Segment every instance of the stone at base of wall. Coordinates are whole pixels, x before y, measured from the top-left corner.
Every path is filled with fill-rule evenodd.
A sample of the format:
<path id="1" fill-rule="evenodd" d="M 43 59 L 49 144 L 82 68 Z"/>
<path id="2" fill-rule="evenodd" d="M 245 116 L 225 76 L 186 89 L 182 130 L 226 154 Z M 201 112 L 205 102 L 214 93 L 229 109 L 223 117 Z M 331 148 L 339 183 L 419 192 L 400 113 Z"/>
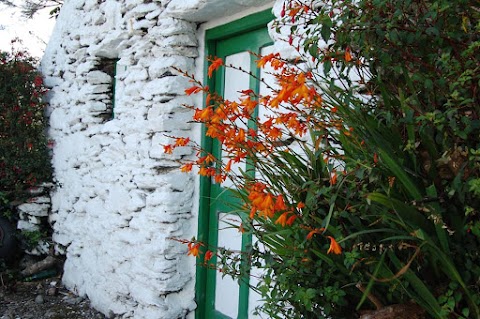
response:
<path id="1" fill-rule="evenodd" d="M 51 226 L 49 222 L 49 217 L 51 210 L 51 200 L 49 194 L 54 185 L 49 183 L 45 183 L 30 190 L 30 195 L 32 196 L 27 202 L 17 206 L 18 218 L 17 225 L 17 229 L 21 231 L 27 241 L 34 234 L 42 237 L 34 248 L 27 242 L 24 252 L 28 254 L 37 256 L 46 255 L 49 253 L 52 246 L 51 236 L 47 235 L 52 233 Z"/>

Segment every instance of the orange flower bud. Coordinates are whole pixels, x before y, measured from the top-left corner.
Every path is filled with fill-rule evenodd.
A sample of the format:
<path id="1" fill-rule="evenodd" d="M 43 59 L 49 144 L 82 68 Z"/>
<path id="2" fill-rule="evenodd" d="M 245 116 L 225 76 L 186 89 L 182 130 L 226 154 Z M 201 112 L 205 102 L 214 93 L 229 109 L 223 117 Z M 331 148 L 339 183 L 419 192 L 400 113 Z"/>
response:
<path id="1" fill-rule="evenodd" d="M 214 256 L 213 252 L 209 250 L 206 251 L 208 252 L 206 252 L 204 257 L 204 261 L 207 262 Z"/>
<path id="2" fill-rule="evenodd" d="M 330 177 L 330 183 L 331 185 L 335 185 L 337 182 L 337 180 L 338 176 L 336 171 L 332 171 L 334 172 L 331 172 Z"/>
<path id="3" fill-rule="evenodd" d="M 280 224 L 283 228 L 287 224 L 287 220 L 288 212 L 284 212 L 286 213 L 281 214 L 275 222 L 275 224 Z"/>
<path id="4" fill-rule="evenodd" d="M 289 226 L 291 226 L 294 222 L 298 216 L 294 214 L 294 215 L 291 216 L 287 219 L 286 224 Z"/>
<path id="5" fill-rule="evenodd" d="M 223 66 L 223 60 L 221 58 L 217 58 L 213 60 L 211 65 L 209 66 L 208 71 L 208 77 L 212 77 L 214 71 L 216 71 L 222 64 Z"/>
<path id="6" fill-rule="evenodd" d="M 330 246 L 327 252 L 327 254 L 333 253 L 334 254 L 341 254 L 342 250 L 341 246 L 339 245 L 335 239 L 331 236 L 328 236 L 326 237 L 330 239 Z"/>
<path id="7" fill-rule="evenodd" d="M 186 94 L 188 95 L 195 94 L 202 91 L 202 87 L 196 86 L 192 86 L 194 87 L 187 88 L 185 91 Z"/>
<path id="8" fill-rule="evenodd" d="M 344 57 L 346 62 L 350 62 L 352 60 L 351 51 L 350 53 L 350 49 L 348 46 L 345 51 L 345 57 Z"/>

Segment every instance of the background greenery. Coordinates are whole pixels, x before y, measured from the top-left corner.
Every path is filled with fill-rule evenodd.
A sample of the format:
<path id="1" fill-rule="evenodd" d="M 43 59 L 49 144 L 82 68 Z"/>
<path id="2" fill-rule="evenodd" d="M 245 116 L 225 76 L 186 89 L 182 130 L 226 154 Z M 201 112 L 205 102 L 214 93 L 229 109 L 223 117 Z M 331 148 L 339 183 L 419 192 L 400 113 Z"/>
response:
<path id="1" fill-rule="evenodd" d="M 42 77 L 37 70 L 37 61 L 29 56 L 26 52 L 19 51 L 11 53 L 0 52 L 0 190 L 3 213 L 10 208 L 12 204 L 18 204 L 32 196 L 29 190 L 51 180 L 51 169 L 46 134 L 45 104 L 43 98 L 47 91 L 43 83 Z"/>

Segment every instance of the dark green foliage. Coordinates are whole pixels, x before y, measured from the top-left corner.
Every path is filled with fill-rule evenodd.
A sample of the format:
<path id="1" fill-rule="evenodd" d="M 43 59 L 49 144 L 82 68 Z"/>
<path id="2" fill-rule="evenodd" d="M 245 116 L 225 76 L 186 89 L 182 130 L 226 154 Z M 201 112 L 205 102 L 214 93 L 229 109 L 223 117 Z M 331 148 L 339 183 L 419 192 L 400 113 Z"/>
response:
<path id="1" fill-rule="evenodd" d="M 3 198 L 11 202 L 26 199 L 29 188 L 37 186 L 44 182 L 50 181 L 51 175 L 51 168 L 46 136 L 46 122 L 44 114 L 45 103 L 41 100 L 47 91 L 44 86 L 42 78 L 36 69 L 36 62 L 24 52 L 19 52 L 12 54 L 1 52 L 0 57 L 0 192 L 3 193 Z"/>
<path id="2" fill-rule="evenodd" d="M 480 34 L 480 3 L 472 0 L 416 0 L 327 1 L 312 8 L 310 1 L 287 1 L 285 18 L 278 25 L 294 25 L 291 30 L 293 37 L 299 36 L 307 61 L 313 56 L 317 66 L 314 85 L 323 92 L 324 103 L 331 108 L 317 110 L 317 119 L 336 119 L 342 122 L 342 129 L 334 131 L 314 127 L 314 146 L 320 136 L 342 149 L 337 155 L 337 171 L 342 170 L 335 185 L 329 186 L 329 170 L 323 163 L 325 151 L 306 145 L 304 161 L 285 156 L 265 171 L 278 192 L 288 190 L 295 202 L 302 201 L 306 204 L 302 217 L 303 229 L 297 227 L 283 228 L 273 222 L 263 222 L 261 230 L 255 233 L 271 251 L 265 281 L 259 286 L 267 302 L 262 308 L 273 318 L 280 314 L 289 318 L 357 318 L 359 310 L 375 308 L 368 297 L 376 296 L 383 305 L 406 304 L 412 300 L 425 310 L 425 315 L 432 318 L 480 318 L 480 254 Z M 344 249 L 342 256 L 324 254 L 328 246 L 323 237 L 309 241 L 304 238 L 310 229 L 324 228 L 341 243 Z M 327 114 L 334 107 L 336 114 Z"/>

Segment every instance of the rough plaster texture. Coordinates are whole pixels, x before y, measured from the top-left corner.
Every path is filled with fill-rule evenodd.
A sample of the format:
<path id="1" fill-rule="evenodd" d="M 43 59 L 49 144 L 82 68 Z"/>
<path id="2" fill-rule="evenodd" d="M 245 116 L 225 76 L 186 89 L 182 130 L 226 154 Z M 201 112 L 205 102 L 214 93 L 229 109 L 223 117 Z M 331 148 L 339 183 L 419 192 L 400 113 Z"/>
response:
<path id="1" fill-rule="evenodd" d="M 42 69 L 51 90 L 49 96 L 50 136 L 54 142 L 53 163 L 57 185 L 51 195 L 52 212 L 50 219 L 54 229 L 53 239 L 66 258 L 63 281 L 73 292 L 90 297 L 94 307 L 107 314 L 130 318 L 168 319 L 192 317 L 196 306 L 194 300 L 194 260 L 186 257 L 186 248 L 170 237 L 190 238 L 196 231 L 197 180 L 195 176 L 181 173 L 178 160 L 192 155 L 189 149 L 176 149 L 173 155 L 164 155 L 162 145 L 168 142 L 168 136 L 188 136 L 199 141 L 198 131 L 187 122 L 192 114 L 181 105 L 194 102 L 183 92 L 189 85 L 188 81 L 174 72 L 172 65 L 192 73 L 204 62 L 195 62 L 202 50 L 199 46 L 203 36 L 198 30 L 202 23 L 245 10 L 252 10 L 273 2 L 265 0 L 159 0 L 152 1 L 132 0 L 69 0 L 63 7 L 42 61 Z M 112 60 L 118 60 L 116 78 L 107 69 Z M 282 8 L 277 3 L 274 9 L 279 12 Z M 110 94 L 115 81 L 115 95 Z M 113 116 L 111 110 L 114 99 Z"/>

